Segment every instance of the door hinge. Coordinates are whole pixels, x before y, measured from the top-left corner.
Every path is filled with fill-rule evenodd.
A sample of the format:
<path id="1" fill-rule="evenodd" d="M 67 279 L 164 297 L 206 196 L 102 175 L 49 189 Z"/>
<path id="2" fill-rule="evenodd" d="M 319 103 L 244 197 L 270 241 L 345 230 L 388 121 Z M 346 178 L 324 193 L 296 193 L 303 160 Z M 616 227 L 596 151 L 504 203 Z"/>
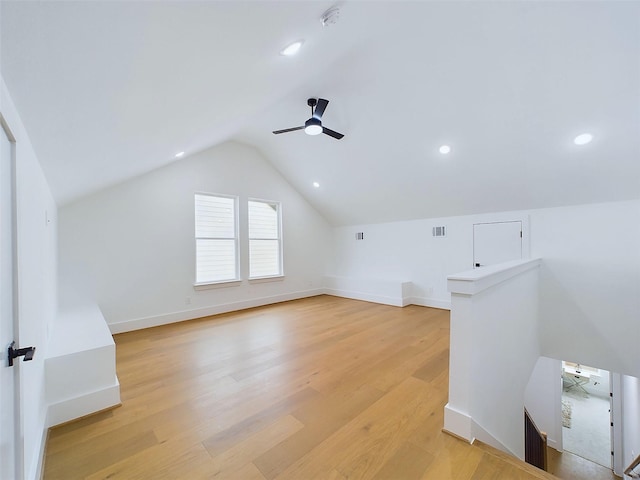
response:
<path id="1" fill-rule="evenodd" d="M 523 232 L 521 230 L 520 232 L 520 238 L 524 237 L 523 236 Z"/>

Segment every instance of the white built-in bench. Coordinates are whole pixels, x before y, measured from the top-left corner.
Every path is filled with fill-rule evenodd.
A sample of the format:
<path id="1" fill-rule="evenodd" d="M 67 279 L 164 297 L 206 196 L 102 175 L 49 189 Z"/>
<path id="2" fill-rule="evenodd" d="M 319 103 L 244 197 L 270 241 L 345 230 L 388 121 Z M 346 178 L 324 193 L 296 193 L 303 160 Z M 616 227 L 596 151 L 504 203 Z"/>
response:
<path id="1" fill-rule="evenodd" d="M 53 426 L 97 412 L 120 404 L 120 388 L 116 372 L 115 343 L 100 309 L 93 305 L 70 308 L 59 315 L 54 326 L 49 342 L 45 362 L 45 394 L 48 405 L 47 426 Z"/>
<path id="2" fill-rule="evenodd" d="M 408 281 L 368 278 L 356 278 L 327 275 L 323 277 L 326 294 L 342 297 L 402 307 L 410 303 L 409 298 L 412 282 Z"/>

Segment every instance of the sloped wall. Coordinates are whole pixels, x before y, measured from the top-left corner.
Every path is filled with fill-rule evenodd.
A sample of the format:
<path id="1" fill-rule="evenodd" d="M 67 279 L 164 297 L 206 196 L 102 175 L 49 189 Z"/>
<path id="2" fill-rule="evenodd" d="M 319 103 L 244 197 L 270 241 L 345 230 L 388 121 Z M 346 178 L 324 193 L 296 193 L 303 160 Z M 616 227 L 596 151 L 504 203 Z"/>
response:
<path id="1" fill-rule="evenodd" d="M 219 312 L 322 293 L 322 282 L 331 235 L 330 226 L 281 176 L 255 149 L 245 145 L 229 142 L 194 155 L 155 171 L 77 201 L 60 209 L 60 273 L 63 303 L 74 303 L 74 297 L 93 300 L 100 307 L 113 332 L 122 331 L 203 316 Z M 240 285 L 196 290 L 193 285 L 195 278 L 194 192 L 206 192 L 239 196 L 241 273 L 243 280 Z M 285 277 L 280 282 L 248 283 L 248 245 L 246 239 L 246 201 L 250 197 L 281 202 L 282 210 Z"/>

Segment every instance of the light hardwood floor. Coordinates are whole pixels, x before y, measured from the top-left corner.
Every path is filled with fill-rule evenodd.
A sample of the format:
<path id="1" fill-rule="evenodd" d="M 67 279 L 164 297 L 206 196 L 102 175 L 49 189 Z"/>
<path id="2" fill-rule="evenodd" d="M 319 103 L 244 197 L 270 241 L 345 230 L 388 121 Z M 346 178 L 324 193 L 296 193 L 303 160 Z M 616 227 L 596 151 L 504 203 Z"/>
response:
<path id="1" fill-rule="evenodd" d="M 441 432 L 448 389 L 449 312 L 414 306 L 399 308 L 326 296 L 322 296 L 245 311 L 117 335 L 117 370 L 121 385 L 122 406 L 51 430 L 46 450 L 45 479 L 192 479 L 231 478 L 247 480 L 314 479 L 521 479 L 554 478 L 527 465 L 509 461 L 487 449 L 466 443 Z"/>

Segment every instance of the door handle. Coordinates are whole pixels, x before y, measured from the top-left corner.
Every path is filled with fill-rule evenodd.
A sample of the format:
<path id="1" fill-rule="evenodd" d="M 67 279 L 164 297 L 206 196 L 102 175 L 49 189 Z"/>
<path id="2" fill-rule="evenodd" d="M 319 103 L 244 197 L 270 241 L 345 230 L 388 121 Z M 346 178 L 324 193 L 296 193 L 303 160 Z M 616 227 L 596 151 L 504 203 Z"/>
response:
<path id="1" fill-rule="evenodd" d="M 15 341 L 13 341 L 8 348 L 8 358 L 9 366 L 13 366 L 14 362 L 14 359 L 24 355 L 23 361 L 31 361 L 35 353 L 36 347 L 28 347 L 17 349 L 14 348 L 15 344 Z"/>

